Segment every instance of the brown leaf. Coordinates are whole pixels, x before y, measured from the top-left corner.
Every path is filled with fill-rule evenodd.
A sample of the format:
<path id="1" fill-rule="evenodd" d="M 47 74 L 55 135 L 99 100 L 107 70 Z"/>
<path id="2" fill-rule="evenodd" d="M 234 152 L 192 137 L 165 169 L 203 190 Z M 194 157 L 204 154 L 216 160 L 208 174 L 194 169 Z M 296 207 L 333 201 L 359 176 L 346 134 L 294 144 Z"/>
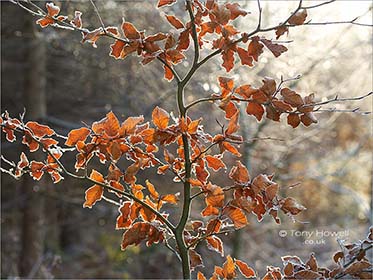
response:
<path id="1" fill-rule="evenodd" d="M 281 94 L 283 97 L 285 102 L 289 104 L 294 107 L 298 107 L 303 105 L 304 103 L 302 97 L 294 91 L 291 90 L 287 88 L 283 88 L 282 90 L 281 88 Z"/>
<path id="2" fill-rule="evenodd" d="M 295 113 L 290 113 L 292 114 L 288 114 L 287 119 L 287 123 L 290 125 L 294 128 L 295 128 L 300 124 L 300 120 L 299 115 Z"/>
<path id="3" fill-rule="evenodd" d="M 157 106 L 153 111 L 152 114 L 152 119 L 154 124 L 161 130 L 165 130 L 168 126 L 170 116 L 169 115 L 165 110 Z"/>
<path id="4" fill-rule="evenodd" d="M 312 112 L 310 112 L 308 113 L 302 114 L 301 117 L 301 121 L 305 126 L 309 126 L 313 123 L 317 123 L 318 122 L 315 116 Z"/>
<path id="5" fill-rule="evenodd" d="M 224 207 L 223 214 L 227 216 L 231 219 L 234 224 L 235 229 L 239 229 L 247 225 L 248 223 L 247 219 L 243 211 L 240 209 L 236 207 L 230 206 Z"/>
<path id="6" fill-rule="evenodd" d="M 238 123 L 239 115 L 239 111 L 237 111 L 232 117 L 229 122 L 228 125 L 228 126 L 225 132 L 227 135 L 231 135 L 238 131 L 238 130 L 240 127 Z"/>
<path id="7" fill-rule="evenodd" d="M 280 38 L 281 36 L 287 32 L 288 34 L 288 27 L 284 26 L 279 26 L 281 27 L 276 28 L 276 33 L 275 31 L 276 36 L 276 40 Z"/>
<path id="8" fill-rule="evenodd" d="M 82 141 L 84 142 L 90 133 L 90 131 L 88 128 L 84 127 L 81 128 L 72 130 L 69 132 L 68 137 L 65 143 L 65 145 L 70 146 L 75 146 L 77 142 Z"/>
<path id="9" fill-rule="evenodd" d="M 85 191 L 85 201 L 83 205 L 84 209 L 86 207 L 91 208 L 96 202 L 101 200 L 102 199 L 103 191 L 103 187 L 102 187 L 99 185 L 94 185 Z"/>
<path id="10" fill-rule="evenodd" d="M 246 184 L 249 180 L 250 182 L 250 176 L 248 171 L 246 167 L 239 161 L 237 161 L 236 164 L 236 166 L 232 167 L 232 168 L 229 174 L 229 177 L 235 181 L 241 184 Z"/>
<path id="11" fill-rule="evenodd" d="M 306 209 L 306 208 L 297 202 L 294 198 L 290 197 L 289 197 L 284 200 L 282 205 L 281 208 L 284 213 L 289 213 L 293 215 L 297 215 L 298 214 L 302 211 Z"/>
<path id="12" fill-rule="evenodd" d="M 205 158 L 207 162 L 208 167 L 212 168 L 215 171 L 217 171 L 222 168 L 226 169 L 226 165 L 224 163 L 221 158 L 214 156 L 207 155 Z"/>
<path id="13" fill-rule="evenodd" d="M 123 21 L 121 28 L 126 38 L 131 39 L 140 39 L 140 34 L 139 32 L 132 23 Z"/>
<path id="14" fill-rule="evenodd" d="M 159 198 L 159 194 L 155 189 L 154 185 L 148 180 L 146 180 L 145 183 L 147 187 L 151 197 L 152 197 L 153 200 L 157 201 Z"/>
<path id="15" fill-rule="evenodd" d="M 248 102 L 248 104 L 246 108 L 246 112 L 247 114 L 255 116 L 258 121 L 261 121 L 262 117 L 264 113 L 264 109 L 262 105 L 254 102 Z"/>
<path id="16" fill-rule="evenodd" d="M 235 264 L 233 260 L 229 254 L 226 261 L 223 265 L 222 273 L 222 277 L 225 279 L 234 279 L 236 276 L 237 275 L 235 270 Z"/>
<path id="17" fill-rule="evenodd" d="M 185 28 L 184 27 L 184 25 L 179 19 L 172 15 L 166 15 L 166 19 L 167 19 L 169 23 L 177 29 Z"/>
<path id="18" fill-rule="evenodd" d="M 271 40 L 264 39 L 261 39 L 261 42 L 272 52 L 275 57 L 279 57 L 280 55 L 288 50 L 284 45 L 282 45 L 274 43 L 273 44 Z"/>
<path id="19" fill-rule="evenodd" d="M 206 238 L 207 246 L 209 249 L 218 252 L 222 257 L 224 256 L 224 252 L 223 243 L 221 239 L 219 237 L 215 236 L 210 236 Z"/>
<path id="20" fill-rule="evenodd" d="M 38 124 L 40 123 L 30 121 L 26 123 L 26 127 L 29 129 L 30 129 L 34 136 L 41 138 L 45 136 L 51 136 L 55 134 L 54 130 L 52 130 L 49 126 Z"/>
<path id="21" fill-rule="evenodd" d="M 289 24 L 296 25 L 301 25 L 305 22 L 307 15 L 307 11 L 308 10 L 304 9 L 303 10 L 296 13 L 297 14 L 292 15 L 288 22 Z"/>
<path id="22" fill-rule="evenodd" d="M 143 222 L 137 222 L 123 234 L 122 244 L 121 245 L 121 249 L 124 250 L 130 245 L 137 245 L 141 242 L 145 240 L 147 241 L 146 244 L 148 247 L 154 243 L 162 242 L 164 239 L 164 233 L 149 223 Z"/>
<path id="23" fill-rule="evenodd" d="M 112 111 L 110 111 L 106 116 L 106 117 L 97 122 L 92 123 L 92 129 L 94 133 L 99 135 L 103 134 L 104 136 L 111 137 L 111 138 L 117 136 L 120 126 L 118 119 Z"/>
<path id="24" fill-rule="evenodd" d="M 255 271 L 244 262 L 236 259 L 235 262 L 235 263 L 239 269 L 241 273 L 245 278 L 256 277 L 255 272 Z"/>
<path id="25" fill-rule="evenodd" d="M 197 276 L 197 280 L 206 280 L 206 278 L 203 274 L 202 272 L 198 271 Z"/>
<path id="26" fill-rule="evenodd" d="M 260 56 L 263 52 L 263 45 L 259 42 L 259 38 L 260 37 L 256 36 L 252 38 L 252 40 L 248 46 L 248 51 L 249 55 L 253 57 L 254 60 L 258 62 L 259 55 Z"/>
<path id="27" fill-rule="evenodd" d="M 175 3 L 177 1 L 175 0 L 159 0 L 157 6 L 159 8 L 166 5 L 171 5 Z"/>
<path id="28" fill-rule="evenodd" d="M 190 268 L 192 272 L 196 267 L 204 267 L 204 265 L 202 259 L 202 258 L 195 250 L 191 249 L 189 251 L 190 264 Z"/>

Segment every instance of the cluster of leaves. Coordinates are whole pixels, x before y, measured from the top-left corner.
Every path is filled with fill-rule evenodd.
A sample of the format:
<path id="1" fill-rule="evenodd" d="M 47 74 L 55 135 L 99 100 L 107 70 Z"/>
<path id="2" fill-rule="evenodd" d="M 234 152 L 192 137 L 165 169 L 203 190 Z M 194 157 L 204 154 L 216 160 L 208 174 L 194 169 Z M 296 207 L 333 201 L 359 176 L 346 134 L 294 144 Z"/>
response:
<path id="1" fill-rule="evenodd" d="M 46 172 L 56 184 L 63 179 L 61 173 L 88 182 L 92 185 L 86 190 L 84 206 L 90 208 L 105 197 L 106 191 L 114 193 L 122 200 L 115 228 L 124 230 L 121 247 L 124 251 L 130 245 L 162 243 L 169 247 L 168 241 L 179 233 L 178 226 L 182 225 L 182 242 L 188 252 L 191 270 L 204 265 L 202 259 L 196 250 L 198 243 L 205 241 L 208 248 L 224 256 L 223 241 L 217 236 L 248 225 L 247 215 L 254 214 L 260 222 L 266 214 L 273 217 L 276 223 L 280 223 L 279 211 L 293 218 L 306 208 L 291 197 L 281 197 L 273 175 L 260 174 L 252 178 L 247 169 L 238 159 L 225 178 L 233 184 L 221 187 L 210 180 L 210 173 L 228 169 L 223 157 L 227 154 L 237 157 L 241 156 L 238 145 L 244 141 L 239 134 L 239 111 L 236 103 L 247 102 L 246 112 L 260 121 L 265 113 L 268 119 L 279 121 L 282 114 L 287 115 L 287 123 L 295 128 L 302 122 L 305 127 L 317 122 L 314 113 L 316 104 L 313 93 L 303 98 L 296 92 L 283 86 L 284 80 L 277 85 L 275 80 L 267 78 L 259 89 L 247 84 L 235 87 L 233 79 L 220 77 L 221 94 L 198 100 L 188 106 L 179 103 L 180 116 L 174 118 L 165 110 L 159 107 L 154 108 L 151 122 L 145 122 L 143 116 L 129 117 L 121 123 L 112 111 L 106 117 L 87 126 L 70 131 L 66 137 L 60 136 L 48 126 L 32 122 L 24 123 L 22 114 L 19 118 L 13 118 L 6 112 L 0 116 L 1 128 L 10 143 L 16 140 L 15 132 L 21 133 L 22 141 L 31 153 L 41 149 L 47 154 L 44 161 L 30 161 L 26 153 L 22 153 L 18 163 L 5 161 L 11 166 L 9 170 L 1 169 L 16 178 L 28 174 L 39 181 Z M 165 15 L 166 19 L 178 32 L 147 34 L 125 20 L 119 28 L 102 26 L 93 30 L 83 29 L 82 12 L 76 11 L 73 19 L 59 14 L 61 9 L 52 3 L 46 3 L 47 12 L 43 12 L 37 22 L 41 27 L 60 26 L 80 31 L 83 37 L 82 43 L 88 42 L 95 46 L 98 39 L 104 36 L 114 39 L 110 55 L 117 59 L 123 59 L 134 52 L 141 58 L 144 65 L 156 59 L 162 62 L 166 80 L 177 80 L 178 92 L 182 92 L 185 85 L 196 70 L 207 58 L 198 62 L 200 48 L 211 48 L 223 58 L 222 66 L 228 73 L 234 66 L 236 53 L 242 65 L 251 67 L 257 62 L 265 46 L 276 57 L 287 51 L 286 47 L 264 37 L 254 36 L 260 29 L 260 21 L 258 28 L 250 34 L 238 31 L 231 22 L 250 14 L 235 3 L 220 4 L 217 0 L 190 0 L 185 3 L 191 19 L 186 23 L 172 15 Z M 177 205 L 180 193 L 162 194 L 150 181 L 138 182 L 140 170 L 157 167 L 157 174 L 173 173 L 174 182 L 180 182 L 195 193 L 189 197 L 184 198 L 184 206 L 196 198 L 204 196 L 205 206 L 201 213 L 201 219 L 190 221 L 186 228 L 182 221 L 175 227 L 168 219 L 168 214 L 161 208 L 166 204 Z M 317 267 L 316 259 L 312 256 L 305 264 L 298 257 L 284 257 L 284 275 L 279 268 L 269 267 L 265 279 L 297 278 L 306 276 L 331 277 L 342 273 L 360 276 L 360 270 L 347 271 L 344 262 L 336 272 Z M 202 119 L 192 119 L 184 112 L 191 106 L 203 101 L 219 101 L 219 106 L 224 112 L 228 123 L 219 134 L 211 135 L 203 130 Z M 222 268 L 216 265 L 212 279 L 232 279 L 237 277 L 237 268 L 245 278 L 255 277 L 255 271 L 245 263 L 228 257 Z M 185 54 L 193 40 L 195 53 L 193 66 L 184 79 L 180 79 L 173 67 L 187 58 Z M 288 31 L 288 25 L 303 25 L 307 16 L 306 9 L 293 14 L 275 29 L 277 39 Z M 356 247 L 351 245 L 347 256 L 344 251 L 337 254 L 337 261 L 359 260 L 357 267 L 366 269 L 364 256 L 356 257 Z M 75 173 L 69 171 L 61 162 L 65 150 L 76 151 Z M 94 158 L 103 165 L 99 170 L 88 168 Z M 158 0 L 158 7 L 175 4 L 176 0 Z M 173 251 L 182 253 L 179 242 Z M 205 279 L 202 273 L 198 272 L 198 279 Z"/>
<path id="2" fill-rule="evenodd" d="M 166 20 L 178 31 L 176 35 L 174 31 L 167 34 L 161 32 L 150 35 L 145 35 L 145 31 L 140 31 L 131 23 L 123 20 L 120 30 L 116 27 L 100 27 L 91 31 L 82 27 L 81 11 L 76 11 L 75 16 L 70 22 L 67 16 L 59 15 L 60 8 L 52 3 L 46 3 L 47 13 L 36 22 L 43 28 L 52 25 L 69 25 L 81 31 L 83 37 L 82 42 L 89 42 L 95 47 L 98 39 L 103 36 L 113 37 L 115 41 L 111 46 L 110 55 L 117 59 L 123 59 L 132 53 L 137 53 L 141 58 L 144 65 L 156 59 L 160 59 L 164 64 L 164 76 L 167 80 L 171 80 L 175 77 L 171 66 L 181 63 L 186 57 L 184 53 L 189 48 L 193 32 L 196 32 L 199 48 L 206 47 L 219 50 L 223 61 L 222 65 L 228 73 L 233 69 L 235 62 L 235 54 L 237 54 L 242 64 L 252 67 L 262 53 L 264 46 L 270 50 L 276 58 L 288 50 L 285 46 L 263 37 L 249 35 L 236 29 L 232 22 L 249 14 L 236 3 L 219 4 L 217 0 L 208 0 L 204 3 L 198 0 L 193 0 L 190 7 L 193 17 L 189 22 L 185 22 L 173 15 L 165 15 Z M 287 23 L 295 25 L 300 25 L 304 23 L 307 15 L 306 9 L 290 17 Z M 280 25 L 276 32 L 276 39 L 288 31 L 288 27 Z M 177 1 L 159 1 L 158 7 L 172 5 Z"/>
<path id="3" fill-rule="evenodd" d="M 7 112 L 2 115 L 1 125 L 8 141 L 15 141 L 17 131 L 23 134 L 23 143 L 29 147 L 30 152 L 36 152 L 40 146 L 47 152 L 47 159 L 43 162 L 29 161 L 23 152 L 14 172 L 16 178 L 27 172 L 36 180 L 40 180 L 45 171 L 50 174 L 56 184 L 62 179 L 60 161 L 64 149 L 71 147 L 77 151 L 75 166 L 77 172 L 82 170 L 84 174 L 88 174 L 88 163 L 96 156 L 106 167 L 105 175 L 94 169 L 86 176 L 93 184 L 86 192 L 84 206 L 90 208 L 103 197 L 105 188 L 121 197 L 127 192 L 141 202 L 130 200 L 125 202 L 120 208 L 116 228 L 127 230 L 123 240 L 133 240 L 130 244 L 136 244 L 145 239 L 151 245 L 153 237 L 147 234 L 150 224 L 156 221 L 160 226 L 162 222 L 152 210 L 160 211 L 164 203 L 177 204 L 179 194 L 170 194 L 160 195 L 154 186 L 148 180 L 145 187 L 137 182 L 137 173 L 142 169 L 157 167 L 159 175 L 169 171 L 175 175 L 174 180 L 178 182 L 188 180 L 193 188 L 198 188 L 200 195 L 205 195 L 206 208 L 200 213 L 204 217 L 214 216 L 205 227 L 203 221 L 194 221 L 192 231 L 186 233 L 187 246 L 194 247 L 205 237 L 210 248 L 223 254 L 222 241 L 215 235 L 232 225 L 224 218 L 228 218 L 236 229 L 243 227 L 248 223 L 245 213 L 254 213 L 260 222 L 264 214 L 270 213 L 279 224 L 277 212 L 280 208 L 286 214 L 295 215 L 305 209 L 292 198 L 280 198 L 278 195 L 279 185 L 272 181 L 273 177 L 261 174 L 251 180 L 247 169 L 238 160 L 229 173 L 229 178 L 235 182 L 233 186 L 222 188 L 209 181 L 210 170 L 216 171 L 227 168 L 222 158 L 226 151 L 239 156 L 238 149 L 227 140 L 240 138 L 234 135 L 238 128 L 237 119 L 231 120 L 224 134 L 219 134 L 214 137 L 205 132 L 200 124 L 201 120 L 176 119 L 171 123 L 169 114 L 161 108 L 157 107 L 152 112 L 152 125 L 141 116 L 127 118 L 122 124 L 111 111 L 101 120 L 93 123 L 91 127 L 84 127 L 70 131 L 65 142 L 65 147 L 61 147 L 56 133 L 47 126 L 32 122 L 23 123 L 22 119 L 11 118 Z M 193 178 L 185 179 L 185 161 L 182 140 L 183 135 L 188 137 L 192 148 L 192 170 Z M 216 155 L 207 154 L 206 144 L 211 147 L 217 144 L 220 148 Z M 152 231 L 158 236 L 157 240 L 163 240 L 163 234 L 152 224 Z M 234 188 L 233 199 L 226 201 L 225 192 Z M 117 166 L 124 159 L 130 163 L 124 171 Z M 178 143 L 175 154 L 167 149 L 173 143 Z M 163 159 L 159 156 L 159 146 L 163 147 Z M 126 242 L 121 248 L 126 249 Z M 144 230 L 143 235 L 138 232 Z M 144 188 L 148 194 L 144 194 Z M 140 218 L 141 222 L 136 221 Z"/>
<path id="4" fill-rule="evenodd" d="M 296 92 L 286 87 L 282 87 L 283 81 L 277 87 L 275 79 L 267 78 L 263 80 L 263 84 L 260 88 L 256 88 L 248 84 L 235 87 L 233 79 L 224 77 L 219 77 L 219 83 L 221 90 L 221 94 L 217 95 L 213 94 L 212 98 L 221 100 L 219 106 L 225 113 L 225 117 L 228 119 L 234 118 L 239 111 L 235 103 L 240 102 L 247 102 L 246 110 L 247 114 L 255 116 L 258 121 L 261 121 L 265 112 L 267 118 L 274 121 L 280 121 L 281 114 L 287 114 L 287 123 L 295 128 L 301 123 L 306 126 L 309 126 L 313 123 L 317 123 L 317 120 L 313 112 L 315 105 L 313 93 L 303 98 Z M 280 94 L 281 98 L 276 97 Z"/>
<path id="5" fill-rule="evenodd" d="M 372 226 L 366 239 L 350 244 L 341 244 L 342 251 L 335 253 L 333 257 L 335 265 L 330 268 L 320 267 L 313 253 L 305 263 L 298 256 L 286 256 L 282 257 L 283 265 L 283 270 L 277 267 L 269 266 L 263 280 L 297 279 L 337 279 L 345 277 L 351 277 L 354 279 L 371 279 L 373 267 L 366 255 L 366 251 L 373 247 L 373 228 Z"/>

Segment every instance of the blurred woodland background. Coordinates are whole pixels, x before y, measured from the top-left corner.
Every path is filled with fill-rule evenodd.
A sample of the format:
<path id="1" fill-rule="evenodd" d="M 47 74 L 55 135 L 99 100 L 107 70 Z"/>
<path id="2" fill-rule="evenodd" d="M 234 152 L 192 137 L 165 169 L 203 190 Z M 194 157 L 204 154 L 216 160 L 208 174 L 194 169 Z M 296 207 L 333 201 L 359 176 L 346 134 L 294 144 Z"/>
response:
<path id="1" fill-rule="evenodd" d="M 351 242 L 365 237 L 372 219 L 372 116 L 353 113 L 319 113 L 319 124 L 307 128 L 301 127 L 295 130 L 284 123 L 280 126 L 265 120 L 259 124 L 254 117 L 242 115 L 241 132 L 246 139 L 269 136 L 283 140 L 258 140 L 240 148 L 252 176 L 261 173 L 274 174 L 284 193 L 297 199 L 308 209 L 294 222 L 285 216 L 281 217 L 283 224 L 278 225 L 268 216 L 259 224 L 253 215 L 248 227 L 223 238 L 228 253 L 245 261 L 263 275 L 267 265 L 281 265 L 281 255 L 296 255 L 306 259 L 314 251 L 320 264 L 327 266 L 332 264 L 332 255 L 339 247 L 336 237 L 315 237 L 316 231 L 342 232 L 340 237 Z M 63 134 L 85 122 L 89 124 L 103 117 L 110 109 L 123 118 L 143 114 L 147 120 L 156 104 L 177 114 L 174 95 L 175 87 L 163 79 L 163 70 L 158 62 L 142 67 L 135 55 L 119 62 L 108 56 L 110 40 L 101 39 L 96 50 L 89 44 L 80 44 L 80 33 L 48 28 L 44 30 L 34 24 L 35 19 L 20 8 L 7 1 L 1 1 L 1 109 L 15 116 L 26 108 L 26 119 L 41 120 Z M 166 247 L 160 245 L 148 248 L 143 245 L 121 252 L 120 247 L 122 231 L 115 230 L 115 221 L 118 214 L 117 208 L 103 200 L 92 209 L 82 208 L 86 186 L 67 178 L 55 186 L 47 180 L 37 182 L 24 178 L 19 182 L 2 173 L 1 181 L 1 278 L 21 276 L 29 278 L 175 278 L 180 276 L 178 261 Z M 275 61 L 270 52 L 265 53 L 254 68 L 236 66 L 230 74 L 234 76 L 237 84 L 248 83 L 259 86 L 263 77 L 287 78 L 302 74 L 302 78 L 289 85 L 302 94 L 316 93 L 316 99 L 361 96 L 372 90 L 372 28 L 347 25 L 304 26 L 293 28 L 286 40 L 295 40 L 286 46 L 290 50 Z M 169 30 L 169 25 L 160 14 L 166 11 L 181 18 L 188 17 L 179 4 L 164 10 L 154 9 L 156 1 L 109 1 L 96 1 L 106 25 L 120 26 L 122 16 L 150 34 Z M 362 15 L 360 22 L 372 23 L 371 1 L 338 1 L 310 12 L 309 18 L 319 22 L 349 20 Z M 220 57 L 210 60 L 188 86 L 186 94 L 189 101 L 218 91 L 217 76 L 228 76 L 220 69 Z M 273 25 L 286 18 L 298 1 L 263 1 L 263 26 Z M 89 30 L 100 25 L 90 1 L 67 1 L 55 1 L 61 8 L 61 13 L 72 16 L 74 10 L 83 11 L 83 23 Z M 206 131 L 212 133 L 219 130 L 216 120 L 224 121 L 224 113 L 213 104 L 204 104 L 191 111 L 193 118 L 203 117 Z M 240 20 L 240 30 L 247 31 L 254 29 L 257 23 L 256 1 L 239 1 L 251 14 Z M 169 178 L 158 177 L 155 170 L 142 172 L 141 182 L 148 178 L 161 190 L 177 192 L 178 184 L 165 184 Z M 214 265 L 224 262 L 219 254 L 205 250 L 202 245 L 197 251 L 206 256 L 204 271 L 211 271 Z M 22 145 L 5 143 L 2 138 L 1 154 L 17 162 Z M 362 102 L 353 102 L 329 106 L 335 109 L 360 107 L 360 111 L 372 111 L 372 96 Z M 291 230 L 314 232 L 314 237 L 295 236 Z M 192 216 L 197 215 L 204 205 L 197 200 L 193 205 Z M 225 182 L 215 173 L 217 184 L 224 186 Z M 173 206 L 168 210 L 175 213 L 179 211 L 179 206 Z M 279 237 L 279 230 L 286 230 L 287 237 Z M 186 64 L 178 66 L 181 72 L 188 68 Z M 293 188 L 285 187 L 300 183 Z"/>

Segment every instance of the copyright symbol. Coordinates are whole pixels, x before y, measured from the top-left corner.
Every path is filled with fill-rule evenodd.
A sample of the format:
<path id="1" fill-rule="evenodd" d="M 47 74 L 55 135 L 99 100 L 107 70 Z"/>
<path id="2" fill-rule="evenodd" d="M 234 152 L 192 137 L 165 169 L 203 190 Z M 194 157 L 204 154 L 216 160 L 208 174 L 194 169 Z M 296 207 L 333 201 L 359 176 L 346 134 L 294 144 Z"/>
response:
<path id="1" fill-rule="evenodd" d="M 287 235 L 287 231 L 285 230 L 280 230 L 279 232 L 279 236 L 282 237 L 286 237 Z"/>

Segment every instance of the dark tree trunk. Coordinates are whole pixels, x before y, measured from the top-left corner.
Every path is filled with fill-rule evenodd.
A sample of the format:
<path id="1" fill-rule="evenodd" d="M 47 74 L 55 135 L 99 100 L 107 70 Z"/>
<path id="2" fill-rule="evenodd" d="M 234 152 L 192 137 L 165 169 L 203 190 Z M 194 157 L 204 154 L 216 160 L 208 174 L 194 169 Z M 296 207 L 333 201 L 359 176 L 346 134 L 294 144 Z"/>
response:
<path id="1" fill-rule="evenodd" d="M 22 210 L 23 214 L 22 227 L 22 238 L 20 262 L 20 276 L 30 278 L 38 277 L 38 273 L 43 262 L 45 217 L 44 212 L 44 195 L 40 192 L 44 192 L 46 185 L 46 180 L 34 181 L 32 178 L 25 176 L 23 180 L 23 192 L 26 196 Z M 34 19 L 29 16 L 25 17 L 25 38 L 26 36 L 25 44 L 28 44 L 25 59 L 26 67 L 24 81 L 24 103 L 26 110 L 26 118 L 31 120 L 42 121 L 46 116 L 46 107 L 45 86 L 46 84 L 45 71 L 46 56 L 45 45 L 41 36 L 36 30 Z M 44 159 L 43 152 L 37 152 L 33 154 L 33 159 L 40 161 Z"/>

